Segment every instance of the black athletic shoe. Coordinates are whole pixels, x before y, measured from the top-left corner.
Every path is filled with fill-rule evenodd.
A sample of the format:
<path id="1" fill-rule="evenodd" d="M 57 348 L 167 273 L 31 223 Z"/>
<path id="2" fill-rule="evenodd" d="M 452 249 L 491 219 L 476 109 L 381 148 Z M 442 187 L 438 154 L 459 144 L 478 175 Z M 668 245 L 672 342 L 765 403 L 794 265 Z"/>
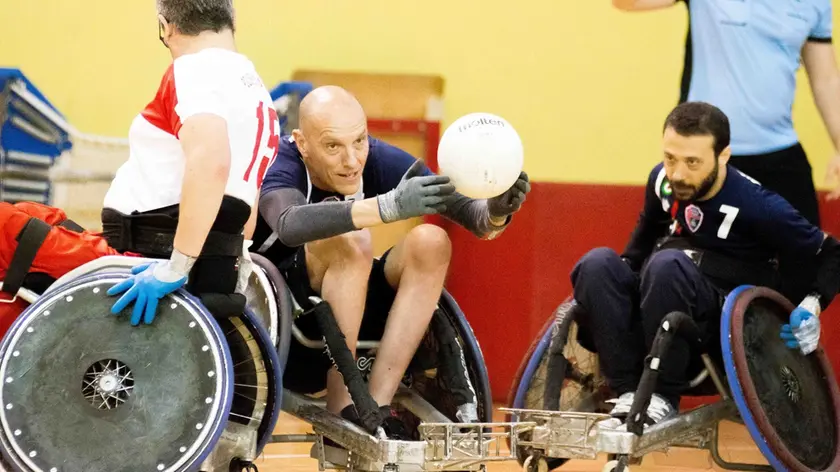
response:
<path id="1" fill-rule="evenodd" d="M 395 440 L 410 441 L 412 438 L 403 422 L 395 413 L 390 406 L 380 406 L 380 412 L 384 419 L 383 420 L 382 427 L 388 439 Z"/>

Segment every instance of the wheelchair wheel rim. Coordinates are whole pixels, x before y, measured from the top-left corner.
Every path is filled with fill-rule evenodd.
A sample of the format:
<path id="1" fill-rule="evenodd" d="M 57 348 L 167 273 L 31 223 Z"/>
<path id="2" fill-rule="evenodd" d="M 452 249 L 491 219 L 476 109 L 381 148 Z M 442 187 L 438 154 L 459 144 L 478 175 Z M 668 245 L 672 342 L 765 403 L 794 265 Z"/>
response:
<path id="1" fill-rule="evenodd" d="M 541 329 L 542 335 L 536 338 L 526 353 L 515 377 L 509 393 L 507 402 L 510 407 L 516 409 L 543 409 L 542 402 L 537 406 L 529 407 L 529 396 L 534 388 L 545 389 L 545 378 L 539 386 L 533 386 L 534 379 L 543 368 L 543 362 L 547 363 L 548 350 L 550 346 L 557 315 L 557 311 L 572 301 L 571 298 L 566 300 L 555 310 Z M 586 350 L 576 342 L 576 324 L 572 318 L 566 325 L 566 344 L 563 350 L 565 356 L 570 354 L 570 345 L 575 344 L 578 349 Z M 595 389 L 587 396 L 579 395 L 576 399 L 576 407 L 569 408 L 589 411 L 585 405 L 598 401 L 598 395 L 604 385 L 595 385 Z M 558 467 L 565 463 L 569 459 L 546 457 L 550 469 Z M 566 387 L 568 382 L 575 382 L 567 377 L 560 392 L 559 402 L 562 410 L 567 408 L 563 406 L 564 393 L 569 391 Z M 592 370 L 599 377 L 597 363 L 589 369 L 582 370 Z M 522 464 L 526 457 L 518 457 L 518 461 Z M 595 358 L 595 354 L 587 351 L 587 355 Z M 507 414 L 508 422 L 512 415 Z M 579 393 L 583 394 L 582 385 Z M 573 355 L 568 359 L 579 357 Z"/>
<path id="2" fill-rule="evenodd" d="M 748 431 L 762 454 L 776 470 L 789 470 L 798 472 L 833 471 L 840 469 L 840 393 L 830 363 L 821 347 L 813 354 L 826 376 L 826 385 L 834 410 L 835 451 L 829 465 L 820 469 L 814 469 L 801 462 L 788 447 L 776 431 L 766 413 L 750 374 L 749 357 L 745 347 L 744 323 L 749 304 L 760 297 L 779 304 L 788 312 L 794 309 L 791 302 L 775 291 L 762 287 L 742 286 L 732 291 L 727 297 L 723 309 L 721 324 L 721 343 L 727 380 L 732 391 L 732 396 Z"/>
<path id="3" fill-rule="evenodd" d="M 460 366 L 467 382 L 476 407 L 479 422 L 490 422 L 492 418 L 492 399 L 484 360 L 478 343 L 463 313 L 453 298 L 444 290 L 441 297 L 432 323 L 445 323 L 455 336 L 454 342 L 459 346 Z M 437 411 L 452 421 L 459 421 L 457 417 L 458 406 L 455 395 L 442 377 L 443 362 L 450 362 L 439 357 L 440 341 L 431 325 L 420 344 L 404 378 L 405 385 L 416 392 Z M 422 415 L 418 416 L 403 405 L 394 404 L 398 416 L 410 430 L 416 431 L 418 424 L 427 421 L 437 421 Z M 426 369 L 434 369 L 437 373 L 430 376 Z"/>
<path id="4" fill-rule="evenodd" d="M 278 324 L 278 304 L 275 298 L 276 288 L 266 273 L 261 262 L 253 261 L 252 255 L 253 267 L 245 293 L 247 300 L 247 304 L 268 332 L 271 340 L 272 345 L 276 346 L 278 338 L 277 336 Z"/>
<path id="5" fill-rule="evenodd" d="M 161 371 L 154 360 L 166 357 L 143 343 L 144 336 L 166 336 L 165 329 L 177 326 L 175 333 L 189 332 L 191 338 L 177 354 L 196 353 L 192 373 L 203 381 L 198 385 L 190 383 L 191 395 L 203 400 L 195 403 L 184 397 L 177 397 L 193 405 L 192 410 L 182 412 L 181 418 L 191 426 L 162 433 L 179 440 L 161 447 L 153 457 L 137 460 L 142 451 L 129 452 L 136 466 L 169 472 L 191 470 L 206 459 L 221 435 L 230 408 L 233 384 L 230 355 L 222 332 L 212 316 L 187 292 L 180 290 L 160 300 L 159 310 L 173 310 L 159 314 L 158 328 L 147 326 L 130 327 L 126 312 L 117 317 L 102 308 L 107 304 L 108 311 L 117 298 L 104 298 L 108 288 L 128 277 L 126 273 L 85 276 L 47 294 L 28 307 L 15 322 L 0 345 L 0 377 L 4 379 L 0 392 L 0 437 L 3 457 L 20 471 L 58 471 L 73 463 L 61 449 L 79 450 L 73 443 L 83 441 L 96 458 L 82 454 L 74 459 L 85 463 L 85 470 L 114 470 L 114 457 L 124 451 L 101 452 L 109 447 L 120 448 L 118 434 L 108 435 L 132 424 L 138 431 L 157 419 L 174 413 L 170 404 L 178 400 L 158 401 L 156 375 L 178 370 L 174 360 Z M 80 342 L 76 345 L 59 346 L 55 339 L 61 340 L 63 323 L 73 323 L 89 319 L 75 338 L 69 330 L 63 338 L 86 340 L 80 333 L 91 332 L 90 336 L 100 335 L 101 344 Z M 120 339 L 110 338 L 95 329 L 109 323 L 117 323 L 109 333 L 138 341 L 121 351 L 112 347 Z M 32 411 L 60 408 L 63 413 L 54 415 L 45 423 L 31 416 Z M 145 348 L 150 354 L 148 366 L 138 358 L 124 359 Z M 54 363 L 55 354 L 48 353 L 53 345 L 67 361 Z M 65 317 L 49 316 L 51 311 L 63 308 Z M 127 444 L 144 444 L 140 434 Z M 101 356 L 109 359 L 95 360 L 87 370 L 82 367 Z M 23 423 L 17 416 L 30 411 Z M 94 303 L 99 303 L 101 310 L 90 310 Z M 92 392 L 92 384 L 102 387 Z M 129 396 L 119 394 L 131 390 Z"/>
<path id="6" fill-rule="evenodd" d="M 250 325 L 251 331 L 260 348 L 264 365 L 268 379 L 267 385 L 268 389 L 267 401 L 262 419 L 258 428 L 258 434 L 257 455 L 261 453 L 271 437 L 279 417 L 282 398 L 282 369 L 277 351 L 266 329 L 260 324 L 255 314 L 246 308 L 244 318 Z"/>
<path id="7" fill-rule="evenodd" d="M 269 298 L 273 298 L 275 306 L 269 315 L 275 326 L 272 332 L 272 342 L 277 352 L 280 369 L 284 371 L 289 355 L 291 340 L 291 333 L 293 325 L 293 304 L 290 292 L 284 278 L 276 266 L 267 258 L 256 253 L 251 253 L 251 258 L 256 270 L 261 270 L 268 281 L 273 293 L 269 294 Z"/>

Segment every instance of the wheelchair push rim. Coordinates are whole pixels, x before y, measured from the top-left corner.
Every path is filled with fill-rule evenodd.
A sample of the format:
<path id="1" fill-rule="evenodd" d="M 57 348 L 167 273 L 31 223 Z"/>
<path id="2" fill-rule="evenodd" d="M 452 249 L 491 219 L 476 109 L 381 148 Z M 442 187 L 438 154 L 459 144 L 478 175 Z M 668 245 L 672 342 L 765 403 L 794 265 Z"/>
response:
<path id="1" fill-rule="evenodd" d="M 106 296 L 107 289 L 127 278 L 128 273 L 87 275 L 41 297 L 17 318 L 0 345 L 0 405 L 0 439 L 3 457 L 18 471 L 54 471 L 74 469 L 92 471 L 145 469 L 171 472 L 193 470 L 210 454 L 222 433 L 231 408 L 233 377 L 230 352 L 219 325 L 197 300 L 182 289 L 161 299 L 158 308 L 161 312 L 153 325 L 131 326 L 127 318 L 132 307 L 115 317 L 109 310 L 117 298 Z"/>
<path id="2" fill-rule="evenodd" d="M 268 273 L 271 266 L 270 262 L 258 254 L 249 253 L 252 263 L 252 269 L 244 295 L 246 296 L 247 304 L 252 310 L 268 333 L 272 344 L 276 348 L 278 341 L 279 300 L 276 299 L 276 287 L 273 278 Z"/>
<path id="3" fill-rule="evenodd" d="M 534 379 L 540 371 L 548 368 L 548 359 L 554 327 L 557 322 L 558 310 L 571 309 L 572 297 L 562 302 L 547 320 L 525 354 L 515 376 L 508 394 L 507 405 L 514 409 L 544 409 L 541 401 L 539 405 L 529 406 L 529 397 L 535 389 L 545 390 L 547 378 L 537 385 L 533 385 Z M 598 410 L 594 403 L 601 404 L 600 396 L 604 387 L 597 363 L 597 356 L 579 344 L 577 337 L 577 326 L 573 318 L 565 321 L 560 329 L 565 329 L 565 345 L 563 349 L 563 357 L 567 355 L 569 349 L 576 349 L 595 360 L 596 365 L 582 369 L 593 375 L 592 391 L 584 395 L 584 385 L 566 377 L 561 388 L 559 401 L 561 410 L 568 409 L 584 411 Z M 580 386 L 579 396 L 574 397 L 575 406 L 564 406 L 564 394 L 570 382 Z M 544 456 L 549 470 L 562 466 L 569 459 Z M 523 449 L 517 454 L 520 465 L 524 465 L 527 451 Z M 507 421 L 511 421 L 511 414 L 507 413 Z M 574 316 L 570 312 L 566 316 Z M 566 358 L 568 363 L 572 358 Z M 583 365 L 575 362 L 574 365 Z"/>
<path id="4" fill-rule="evenodd" d="M 407 370 L 404 380 L 408 379 L 408 386 L 418 394 L 438 412 L 454 422 L 460 422 L 455 391 L 443 378 L 444 363 L 449 363 L 449 367 L 453 367 L 453 361 L 459 365 L 457 374 L 467 385 L 461 385 L 461 395 L 466 396 L 469 403 L 474 403 L 477 420 L 481 422 L 490 422 L 492 418 L 492 397 L 489 385 L 489 379 L 481 349 L 465 316 L 452 296 L 444 288 L 432 323 L 439 323 L 454 336 L 455 343 L 459 346 L 458 359 L 443 359 L 438 351 L 440 339 L 435 336 L 435 330 L 430 326 Z M 427 421 L 436 421 L 433 416 L 427 416 L 420 412 L 411 412 L 396 399 L 391 405 L 396 408 L 397 414 L 410 429 L 419 433 L 418 424 Z M 432 377 L 428 377 L 424 366 L 433 368 L 437 373 Z M 430 357 L 425 354 L 436 353 Z"/>
<path id="5" fill-rule="evenodd" d="M 821 347 L 807 356 L 786 347 L 779 336 L 780 328 L 794 308 L 793 304 L 779 293 L 767 288 L 744 285 L 735 289 L 726 297 L 721 324 L 721 343 L 727 379 L 733 399 L 752 438 L 762 454 L 774 469 L 796 472 L 824 472 L 840 470 L 840 391 L 829 360 Z M 833 410 L 809 417 L 807 407 L 822 404 Z M 824 447 L 816 451 L 806 452 L 820 440 L 832 442 L 833 452 Z M 774 365 L 761 367 L 756 364 L 769 357 L 761 352 L 772 353 L 775 348 Z M 764 388 L 765 384 L 774 381 L 778 385 L 782 400 L 773 396 L 775 390 Z M 816 438 L 813 428 L 820 428 L 834 437 L 830 438 Z M 797 418 L 796 424 L 812 431 L 793 431 L 785 426 L 793 427 L 792 416 Z M 809 380 L 817 385 L 801 385 Z M 816 392 L 815 386 L 824 391 Z M 756 384 L 763 386 L 761 392 Z M 797 443 L 797 438 L 804 442 Z"/>
<path id="6" fill-rule="evenodd" d="M 282 400 L 282 367 L 276 350 L 268 332 L 260 322 L 259 317 L 247 308 L 242 318 L 246 323 L 252 335 L 258 344 L 262 357 L 262 361 L 267 377 L 267 389 L 266 402 L 261 420 L 258 427 L 258 436 L 257 453 L 260 454 L 270 439 L 279 417 Z"/>
<path id="7" fill-rule="evenodd" d="M 260 303 L 260 298 L 253 296 L 257 293 L 250 286 L 248 292 L 248 305 L 260 319 L 269 324 L 268 331 L 272 334 L 271 339 L 277 353 L 280 369 L 284 371 L 289 355 L 294 313 L 294 307 L 289 289 L 282 275 L 276 266 L 268 258 L 252 252 L 250 256 L 254 266 L 254 272 L 260 272 L 260 279 L 264 278 L 269 284 L 267 288 L 272 292 L 265 294 L 265 303 Z"/>

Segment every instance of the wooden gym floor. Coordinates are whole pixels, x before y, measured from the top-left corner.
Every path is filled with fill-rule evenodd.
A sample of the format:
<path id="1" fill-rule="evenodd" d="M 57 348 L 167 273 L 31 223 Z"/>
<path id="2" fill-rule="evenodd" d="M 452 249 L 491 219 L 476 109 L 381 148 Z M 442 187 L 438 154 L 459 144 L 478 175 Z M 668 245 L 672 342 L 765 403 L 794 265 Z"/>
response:
<path id="1" fill-rule="evenodd" d="M 705 451 L 674 448 L 667 453 L 654 453 L 645 457 L 641 466 L 631 466 L 631 472 L 667 472 L 721 471 L 726 470 L 714 465 L 709 453 Z M 261 472 L 313 472 L 318 471 L 317 461 L 308 457 L 312 443 L 305 444 L 270 444 L 256 464 Z M 768 464 L 757 449 L 745 428 L 737 423 L 725 422 L 721 425 L 720 452 L 725 461 L 755 464 Z M 309 425 L 283 413 L 274 434 L 298 434 L 311 433 L 312 429 Z M 600 472 L 606 458 L 594 461 L 571 461 L 556 471 L 560 472 Z M 523 469 L 514 461 L 488 465 L 488 472 L 519 472 Z M 502 415 L 497 411 L 495 421 L 504 421 Z"/>

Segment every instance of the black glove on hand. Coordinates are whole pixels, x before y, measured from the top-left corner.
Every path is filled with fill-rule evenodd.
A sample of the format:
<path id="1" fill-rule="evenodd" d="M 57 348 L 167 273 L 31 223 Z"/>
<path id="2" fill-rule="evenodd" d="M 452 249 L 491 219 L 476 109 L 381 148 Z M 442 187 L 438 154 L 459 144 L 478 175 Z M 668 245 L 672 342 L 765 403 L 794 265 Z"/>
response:
<path id="1" fill-rule="evenodd" d="M 523 171 L 512 187 L 500 195 L 487 200 L 488 211 L 491 218 L 497 218 L 506 217 L 516 212 L 520 209 L 526 198 L 526 194 L 530 191 L 530 185 L 528 175 Z"/>
<path id="2" fill-rule="evenodd" d="M 448 176 L 433 175 L 421 176 L 423 162 L 418 160 L 408 169 L 396 188 L 378 197 L 379 212 L 383 222 L 387 223 L 425 215 L 437 214 L 446 211 L 446 203 L 448 199 L 455 191 L 455 186 L 451 184 Z"/>

